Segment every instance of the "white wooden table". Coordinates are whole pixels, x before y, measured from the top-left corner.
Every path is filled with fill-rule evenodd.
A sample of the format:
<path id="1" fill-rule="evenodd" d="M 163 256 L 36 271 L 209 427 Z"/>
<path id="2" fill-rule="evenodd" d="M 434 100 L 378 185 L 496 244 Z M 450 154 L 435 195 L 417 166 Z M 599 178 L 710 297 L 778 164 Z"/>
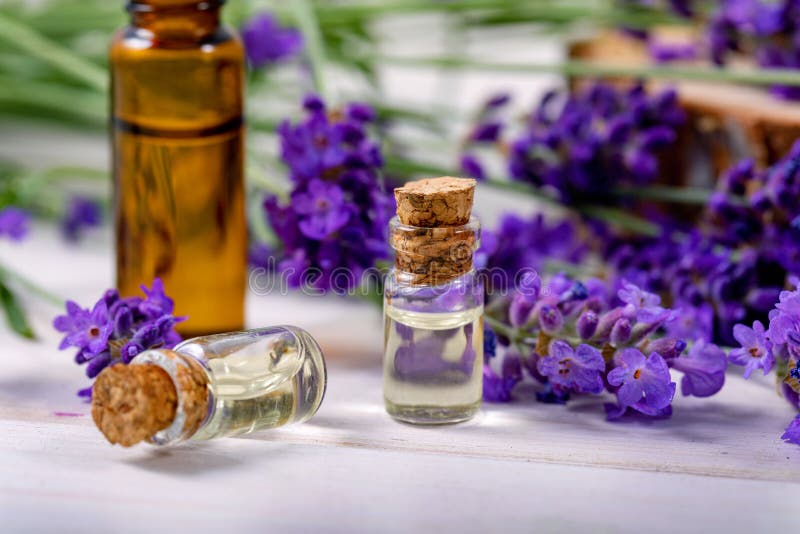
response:
<path id="1" fill-rule="evenodd" d="M 368 304 L 339 299 L 276 296 L 249 299 L 248 307 L 251 326 L 291 322 L 308 329 L 320 340 L 330 364 L 328 396 L 317 416 L 308 424 L 167 450 L 144 446 L 128 450 L 108 445 L 92 424 L 88 408 L 73 393 L 88 382 L 69 352 L 56 351 L 58 336 L 48 327 L 55 310 L 30 302 L 40 342 L 25 342 L 0 329 L 0 532 L 254 531 L 345 532 L 407 531 L 480 532 L 623 531 L 640 532 L 792 532 L 798 529 L 797 503 L 800 496 L 800 447 L 783 444 L 777 437 L 793 415 L 766 380 L 746 382 L 732 373 L 722 394 L 707 400 L 678 398 L 672 420 L 650 423 L 605 423 L 600 401 L 577 402 L 566 408 L 521 401 L 507 405 L 488 405 L 473 422 L 444 428 L 417 428 L 393 422 L 383 411 L 381 395 L 379 312 Z M 75 249 L 62 243 L 51 228 L 37 226 L 31 240 L 21 245 L 0 244 L 0 258 L 43 285 L 88 306 L 110 282 L 109 239 L 104 233 Z"/>

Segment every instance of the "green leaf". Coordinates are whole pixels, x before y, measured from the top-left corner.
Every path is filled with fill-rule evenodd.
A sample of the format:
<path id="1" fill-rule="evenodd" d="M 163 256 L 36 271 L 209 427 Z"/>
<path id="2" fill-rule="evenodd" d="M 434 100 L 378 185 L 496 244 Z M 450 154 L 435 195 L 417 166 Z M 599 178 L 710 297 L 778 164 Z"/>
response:
<path id="1" fill-rule="evenodd" d="M 0 40 L 55 68 L 101 93 L 105 92 L 108 86 L 108 75 L 105 69 L 85 59 L 68 48 L 48 38 L 29 26 L 6 15 L 0 13 Z"/>
<path id="2" fill-rule="evenodd" d="M 315 9 L 310 0 L 292 0 L 291 2 L 296 22 L 303 36 L 306 54 L 309 61 L 316 90 L 324 99 L 328 98 L 324 77 L 324 71 L 327 60 L 325 47 Z"/>
<path id="3" fill-rule="evenodd" d="M 19 335 L 28 339 L 35 339 L 36 337 L 26 318 L 25 313 L 13 292 L 0 280 L 0 303 L 5 314 L 6 321 L 10 328 Z"/>

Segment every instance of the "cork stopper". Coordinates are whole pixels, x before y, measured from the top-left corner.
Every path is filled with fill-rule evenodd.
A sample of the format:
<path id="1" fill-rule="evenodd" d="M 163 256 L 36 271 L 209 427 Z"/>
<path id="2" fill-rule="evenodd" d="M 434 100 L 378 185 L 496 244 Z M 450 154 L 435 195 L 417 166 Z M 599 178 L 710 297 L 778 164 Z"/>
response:
<path id="1" fill-rule="evenodd" d="M 411 182 L 395 190 L 397 205 L 397 218 L 391 222 L 391 243 L 396 252 L 396 268 L 410 278 L 410 283 L 417 285 L 439 285 L 468 272 L 472 267 L 473 253 L 478 244 L 479 224 L 471 216 L 476 180 L 442 177 Z"/>
<path id="2" fill-rule="evenodd" d="M 441 177 L 410 182 L 401 187 L 395 189 L 395 195 L 397 206 L 397 214 L 400 221 L 406 225 L 431 228 L 445 226 L 459 226 L 467 224 L 470 219 L 476 181 L 471 179 L 448 177 Z"/>
<path id="3" fill-rule="evenodd" d="M 208 411 L 209 398 L 206 377 L 198 366 L 181 364 L 179 355 L 170 351 L 150 351 L 158 353 L 158 357 L 177 363 L 169 370 L 156 363 L 133 364 L 129 365 L 117 364 L 106 369 L 99 375 L 93 387 L 92 402 L 92 417 L 97 427 L 111 443 L 129 447 L 144 441 L 160 442 L 155 438 L 158 434 L 170 431 L 177 425 L 175 437 L 192 435 L 204 420 Z"/>

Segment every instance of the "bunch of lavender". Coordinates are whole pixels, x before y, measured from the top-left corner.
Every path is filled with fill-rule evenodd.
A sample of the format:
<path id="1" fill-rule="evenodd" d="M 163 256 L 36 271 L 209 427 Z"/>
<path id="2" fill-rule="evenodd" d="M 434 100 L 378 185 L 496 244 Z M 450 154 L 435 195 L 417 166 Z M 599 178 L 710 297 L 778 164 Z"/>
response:
<path id="1" fill-rule="evenodd" d="M 285 120 L 279 128 L 282 159 L 289 168 L 292 187 L 289 202 L 282 202 L 274 195 L 267 197 L 264 204 L 267 219 L 281 241 L 283 257 L 277 266 L 293 287 L 310 286 L 323 290 L 350 290 L 359 284 L 365 270 L 376 265 L 377 261 L 388 257 L 386 226 L 392 211 L 391 198 L 385 191 L 381 176 L 383 161 L 378 143 L 370 137 L 369 126 L 374 120 L 374 110 L 363 104 L 350 104 L 341 112 L 327 110 L 325 104 L 319 97 L 312 95 L 305 98 L 306 118 L 296 126 Z"/>
<path id="2" fill-rule="evenodd" d="M 86 373 L 89 378 L 94 378 L 106 367 L 117 362 L 128 363 L 137 355 L 146 350 L 156 348 L 172 348 L 182 340 L 174 328 L 175 324 L 184 320 L 173 315 L 174 303 L 165 293 L 162 281 L 156 278 L 150 289 L 142 285 L 145 298 L 137 297 L 121 298 L 116 290 L 109 289 L 91 309 L 85 309 L 73 301 L 66 301 L 66 314 L 55 318 L 53 324 L 57 331 L 65 333 L 58 349 L 76 348 L 75 361 L 79 364 L 87 364 Z M 91 397 L 90 387 L 79 391 L 80 396 Z"/>
<path id="3" fill-rule="evenodd" d="M 547 266 L 553 262 L 578 263 L 588 255 L 589 248 L 580 235 L 580 226 L 568 219 L 549 221 L 540 213 L 527 218 L 511 213 L 506 213 L 501 218 L 497 229 L 493 232 L 484 229 L 481 236 L 481 247 L 478 253 L 478 267 L 484 269 L 488 274 L 487 278 L 492 285 L 490 291 L 502 291 L 514 287 L 513 277 L 528 270 L 544 272 Z"/>
<path id="4" fill-rule="evenodd" d="M 606 260 L 618 278 L 630 280 L 667 298 L 680 313 L 680 319 L 672 325 L 672 332 L 678 335 L 715 341 L 728 345 L 735 343 L 733 327 L 738 323 L 751 323 L 765 318 L 792 275 L 800 275 L 800 143 L 797 143 L 785 158 L 764 171 L 757 171 L 751 160 L 739 161 L 718 182 L 718 188 L 707 206 L 702 227 L 685 231 L 674 229 L 657 238 L 612 240 L 605 253 Z"/>
<path id="5" fill-rule="evenodd" d="M 744 375 L 747 379 L 754 371 L 761 370 L 765 376 L 775 368 L 779 387 L 787 401 L 796 409 L 800 411 L 800 283 L 796 290 L 781 292 L 776 306 L 769 314 L 769 323 L 767 328 L 759 321 L 752 322 L 752 328 L 740 323 L 734 327 L 734 335 L 740 346 L 729 353 L 730 362 L 744 367 Z M 800 445 L 800 415 L 798 415 L 788 427 L 782 437 L 786 441 Z"/>
<path id="6" fill-rule="evenodd" d="M 708 22 L 707 35 L 709 52 L 713 61 L 719 65 L 725 64 L 732 53 L 744 53 L 752 57 L 759 66 L 764 67 L 786 69 L 797 69 L 800 65 L 800 41 L 796 38 L 800 31 L 800 4 L 794 0 L 769 1 L 765 0 L 727 0 L 719 2 Z M 796 87 L 776 85 L 772 89 L 776 95 L 793 99 L 800 98 L 800 89 Z"/>
<path id="7" fill-rule="evenodd" d="M 659 152 L 673 143 L 677 136 L 677 130 L 685 121 L 684 113 L 678 105 L 675 92 L 670 89 L 650 96 L 640 83 L 624 90 L 600 82 L 587 90 L 570 95 L 562 102 L 557 92 L 548 93 L 534 112 L 527 118 L 522 132 L 507 142 L 500 140 L 505 124 L 497 117 L 508 99 L 499 96 L 488 102 L 480 114 L 479 123 L 467 139 L 467 151 L 462 158 L 462 166 L 465 172 L 478 178 L 484 177 L 485 173 L 481 162 L 470 150 L 488 144 L 497 146 L 502 154 L 507 154 L 508 173 L 515 180 L 553 191 L 563 203 L 573 204 L 606 202 L 616 187 L 626 185 L 645 185 L 657 178 Z"/>
<path id="8" fill-rule="evenodd" d="M 529 275 L 522 280 L 517 292 L 499 314 L 495 310 L 488 320 L 500 343 L 508 347 L 498 375 L 487 361 L 484 372 L 485 398 L 491 401 L 509 401 L 513 387 L 522 380 L 525 373 L 545 386 L 536 396 L 542 402 L 566 403 L 571 394 L 599 394 L 606 390 L 616 396 L 616 403 L 606 403 L 607 418 L 616 419 L 631 411 L 654 417 L 669 417 L 676 386 L 670 375 L 670 367 L 684 373 L 681 384 L 682 394 L 705 397 L 715 394 L 723 387 L 727 363 L 724 353 L 715 345 L 699 340 L 685 355 L 686 341 L 659 334 L 675 317 L 675 312 L 660 306 L 660 297 L 644 291 L 632 283 L 624 283 L 616 294 L 610 294 L 609 287 L 598 280 L 589 280 L 584 284 L 562 275 L 556 276 L 543 288 L 537 276 Z M 494 352 L 490 334 L 486 351 L 490 359 Z"/>
<path id="9" fill-rule="evenodd" d="M 301 33 L 295 28 L 281 26 L 277 19 L 269 13 L 264 12 L 256 15 L 246 22 L 241 32 L 248 60 L 252 68 L 260 68 L 280 63 L 296 57 L 303 50 L 303 41 Z"/>

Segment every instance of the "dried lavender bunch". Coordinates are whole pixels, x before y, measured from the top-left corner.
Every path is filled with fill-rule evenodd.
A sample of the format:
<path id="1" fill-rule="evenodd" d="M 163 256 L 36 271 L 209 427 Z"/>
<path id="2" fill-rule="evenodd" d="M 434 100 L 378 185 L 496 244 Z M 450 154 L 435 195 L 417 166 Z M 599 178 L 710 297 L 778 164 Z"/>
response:
<path id="1" fill-rule="evenodd" d="M 566 96 L 558 92 L 550 92 L 541 101 L 537 109 L 527 117 L 521 132 L 506 141 L 501 138 L 507 126 L 498 115 L 508 99 L 502 96 L 491 99 L 480 112 L 478 122 L 468 137 L 461 167 L 465 172 L 480 179 L 485 177 L 484 167 L 474 151 L 484 145 L 495 146 L 505 158 L 508 171 L 512 179 L 554 192 L 561 202 L 569 204 L 612 202 L 614 188 L 625 185 L 642 185 L 650 183 L 657 177 L 658 159 L 662 149 L 670 146 L 677 138 L 677 129 L 686 121 L 674 91 L 668 90 L 652 95 L 648 94 L 640 83 L 623 90 L 604 83 L 597 83 L 589 89 Z"/>
<path id="2" fill-rule="evenodd" d="M 137 355 L 146 350 L 156 348 L 171 348 L 181 341 L 180 335 L 174 330 L 174 326 L 186 318 L 173 316 L 174 302 L 165 294 L 162 281 L 156 277 L 150 289 L 141 286 L 146 298 L 136 297 L 121 298 L 115 289 L 108 289 L 91 309 L 85 309 L 73 301 L 66 301 L 66 314 L 56 317 L 53 322 L 55 329 L 64 334 L 59 350 L 74 347 L 78 349 L 75 358 L 77 364 L 87 364 L 86 375 L 93 380 L 105 367 L 119 362 L 128 363 Z M 91 397 L 90 387 L 77 392 L 80 396 Z"/>
<path id="3" fill-rule="evenodd" d="M 287 274 L 289 283 L 295 287 L 309 285 L 321 290 L 348 290 L 358 286 L 365 270 L 375 266 L 377 261 L 388 258 L 386 227 L 393 210 L 392 199 L 384 189 L 382 178 L 383 161 L 378 143 L 371 137 L 369 127 L 376 115 L 368 105 L 352 103 L 342 111 L 329 111 L 320 96 L 312 95 L 305 98 L 306 119 L 295 125 L 287 120 L 279 128 L 282 159 L 289 169 L 292 188 L 289 202 L 283 202 L 275 195 L 268 196 L 264 203 L 267 220 L 281 241 L 282 256 L 277 269 Z"/>
<path id="4" fill-rule="evenodd" d="M 795 290 L 781 292 L 773 310 L 769 314 L 769 323 L 767 328 L 759 321 L 753 322 L 751 327 L 738 323 L 734 328 L 734 335 L 740 346 L 730 351 L 729 358 L 731 363 L 744 367 L 744 375 L 747 379 L 755 370 L 761 370 L 765 376 L 774 369 L 780 390 L 788 402 L 800 412 L 800 283 Z M 788 427 L 782 437 L 786 441 L 800 445 L 800 415 L 798 415 Z"/>
<path id="5" fill-rule="evenodd" d="M 676 387 L 668 370 L 673 368 L 684 373 L 681 385 L 683 394 L 704 397 L 713 395 L 723 387 L 727 362 L 724 353 L 715 345 L 702 341 L 695 343 L 685 355 L 687 345 L 683 340 L 661 335 L 664 326 L 675 318 L 675 311 L 660 306 L 660 298 L 626 282 L 614 295 L 607 284 L 592 278 L 585 284 L 563 275 L 556 276 L 543 288 L 537 275 L 526 275 L 510 301 L 499 310 L 492 306 L 488 321 L 501 344 L 508 346 L 498 375 L 487 361 L 484 373 L 485 399 L 492 401 L 509 401 L 513 387 L 523 379 L 523 371 L 545 386 L 536 396 L 542 402 L 566 403 L 571 394 L 601 394 L 604 390 L 616 395 L 616 403 L 606 403 L 607 418 L 615 420 L 630 411 L 654 417 L 669 417 Z M 490 357 L 495 354 L 492 344 L 493 335 L 488 334 L 486 352 Z"/>

